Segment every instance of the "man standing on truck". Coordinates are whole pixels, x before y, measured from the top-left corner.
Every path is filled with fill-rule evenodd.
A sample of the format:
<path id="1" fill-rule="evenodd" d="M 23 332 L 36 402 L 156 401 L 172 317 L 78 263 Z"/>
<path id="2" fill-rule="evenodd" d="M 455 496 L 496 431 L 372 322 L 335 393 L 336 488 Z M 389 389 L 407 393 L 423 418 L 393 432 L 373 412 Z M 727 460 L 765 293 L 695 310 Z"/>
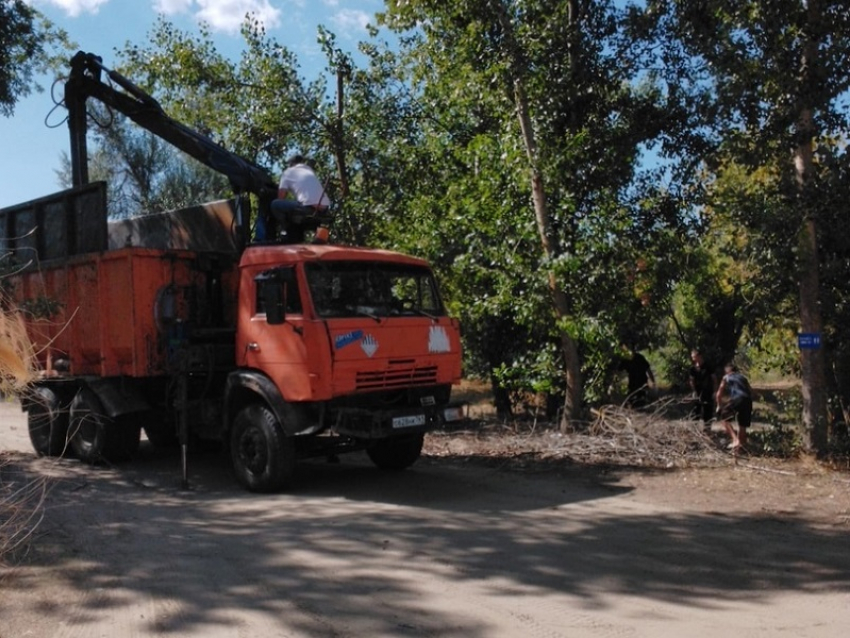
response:
<path id="1" fill-rule="evenodd" d="M 280 225 L 282 230 L 286 232 L 288 241 L 297 242 L 303 241 L 303 231 L 289 223 L 289 217 L 298 211 L 303 211 L 305 208 L 317 213 L 322 213 L 326 212 L 331 203 L 324 187 L 307 161 L 302 155 L 294 155 L 288 162 L 288 168 L 283 172 L 278 189 L 278 199 L 272 203 L 272 213 Z"/>

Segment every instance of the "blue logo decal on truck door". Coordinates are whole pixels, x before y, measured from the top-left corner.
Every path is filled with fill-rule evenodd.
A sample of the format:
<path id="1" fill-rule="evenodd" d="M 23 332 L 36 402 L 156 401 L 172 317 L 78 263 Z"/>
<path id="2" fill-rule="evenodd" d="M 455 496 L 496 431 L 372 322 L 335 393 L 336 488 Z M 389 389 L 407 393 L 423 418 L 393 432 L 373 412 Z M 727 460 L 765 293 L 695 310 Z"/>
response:
<path id="1" fill-rule="evenodd" d="M 358 341 L 363 337 L 363 330 L 356 330 L 341 335 L 337 335 L 334 340 L 335 349 L 339 350 L 349 345 Z"/>

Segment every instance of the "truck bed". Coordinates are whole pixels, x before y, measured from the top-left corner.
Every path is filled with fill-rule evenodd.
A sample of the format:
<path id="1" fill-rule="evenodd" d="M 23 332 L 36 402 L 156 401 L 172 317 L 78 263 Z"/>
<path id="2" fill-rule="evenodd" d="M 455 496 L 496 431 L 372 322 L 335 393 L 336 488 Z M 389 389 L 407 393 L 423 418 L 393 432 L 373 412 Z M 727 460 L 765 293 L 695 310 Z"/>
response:
<path id="1" fill-rule="evenodd" d="M 45 369 L 61 368 L 73 375 L 148 377 L 166 373 L 169 363 L 169 355 L 181 342 L 192 338 L 193 331 L 205 335 L 234 329 L 236 275 L 227 257 L 221 259 L 188 251 L 131 248 L 81 255 L 44 264 L 39 268 L 10 277 L 12 297 L 25 310 L 29 331 Z"/>

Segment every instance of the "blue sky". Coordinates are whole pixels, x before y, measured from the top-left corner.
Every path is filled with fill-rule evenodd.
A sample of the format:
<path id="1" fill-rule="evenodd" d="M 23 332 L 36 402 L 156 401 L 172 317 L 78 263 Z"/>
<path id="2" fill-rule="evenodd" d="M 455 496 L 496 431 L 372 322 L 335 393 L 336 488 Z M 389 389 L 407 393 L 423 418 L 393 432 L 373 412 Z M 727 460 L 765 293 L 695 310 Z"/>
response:
<path id="1" fill-rule="evenodd" d="M 316 40 L 317 26 L 323 24 L 336 34 L 338 46 L 354 53 L 358 41 L 366 38 L 366 24 L 374 21 L 374 14 L 383 9 L 383 0 L 28 0 L 31 4 L 69 34 L 79 49 L 100 55 L 107 66 L 113 66 L 115 49 L 122 49 L 127 42 L 143 44 L 160 14 L 184 31 L 195 32 L 202 21 L 209 25 L 220 52 L 236 60 L 242 47 L 239 28 L 246 13 L 252 13 L 262 20 L 269 36 L 292 50 L 298 57 L 303 75 L 311 79 L 324 65 Z M 0 190 L 0 208 L 44 196 L 60 189 L 55 171 L 60 167 L 60 153 L 70 150 L 64 108 L 55 108 L 50 91 L 52 78 L 42 78 L 38 81 L 46 90 L 19 101 L 11 118 L 0 116 L 0 136 L 4 152 L 0 154 L 0 171 L 3 186 Z M 63 90 L 58 85 L 54 93 L 60 98 Z"/>

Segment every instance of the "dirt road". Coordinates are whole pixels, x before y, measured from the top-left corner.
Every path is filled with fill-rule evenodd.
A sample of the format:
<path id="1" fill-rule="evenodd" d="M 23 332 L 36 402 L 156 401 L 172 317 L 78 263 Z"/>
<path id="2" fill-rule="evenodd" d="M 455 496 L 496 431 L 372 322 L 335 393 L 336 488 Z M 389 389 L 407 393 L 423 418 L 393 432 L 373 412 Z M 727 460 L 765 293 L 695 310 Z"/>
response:
<path id="1" fill-rule="evenodd" d="M 33 475 L 51 477 L 45 513 L 30 552 L 0 586 L 0 637 L 5 638 L 189 637 L 246 638 L 305 636 L 587 637 L 744 636 L 845 637 L 850 630 L 850 525 L 841 517 L 812 521 L 795 511 L 753 511 L 713 500 L 709 482 L 690 503 L 686 491 L 669 500 L 648 475 L 636 480 L 598 475 L 520 474 L 439 457 L 424 457 L 413 469 L 397 474 L 378 473 L 363 457 L 343 457 L 340 464 L 308 462 L 299 466 L 297 488 L 285 495 L 252 495 L 237 488 L 218 452 L 197 453 L 191 461 L 191 490 L 180 489 L 178 456 L 153 452 L 144 442 L 139 459 L 118 468 L 90 468 L 73 461 L 32 458 L 23 417 L 15 404 L 0 404 L 0 446 Z M 832 482 L 833 498 L 846 499 L 850 484 Z M 24 480 L 8 468 L 3 480 Z"/>

